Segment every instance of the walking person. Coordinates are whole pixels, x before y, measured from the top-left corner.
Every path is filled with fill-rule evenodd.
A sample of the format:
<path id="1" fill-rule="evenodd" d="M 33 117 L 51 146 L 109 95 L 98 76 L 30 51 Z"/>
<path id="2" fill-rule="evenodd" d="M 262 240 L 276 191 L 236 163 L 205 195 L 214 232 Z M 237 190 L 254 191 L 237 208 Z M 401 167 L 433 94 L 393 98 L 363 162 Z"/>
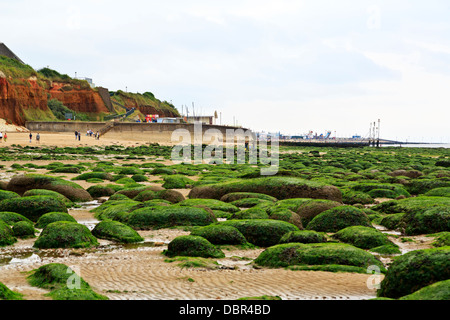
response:
<path id="1" fill-rule="evenodd" d="M 32 132 L 30 132 L 29 137 L 29 142 L 32 143 L 32 136 L 33 138 Z"/>
<path id="2" fill-rule="evenodd" d="M 81 141 L 81 132 L 78 132 L 78 141 Z"/>
<path id="3" fill-rule="evenodd" d="M 78 136 L 78 131 L 75 131 L 75 140 L 77 140 Z"/>
<path id="4" fill-rule="evenodd" d="M 5 131 L 4 136 L 4 140 L 6 144 L 7 141 L 7 134 Z"/>
<path id="5" fill-rule="evenodd" d="M 3 135 L 1 131 L 0 133 L 0 143 L 4 142 L 3 141 Z"/>
<path id="6" fill-rule="evenodd" d="M 36 136 L 36 143 L 39 144 L 40 144 L 40 134 L 39 132 Z"/>

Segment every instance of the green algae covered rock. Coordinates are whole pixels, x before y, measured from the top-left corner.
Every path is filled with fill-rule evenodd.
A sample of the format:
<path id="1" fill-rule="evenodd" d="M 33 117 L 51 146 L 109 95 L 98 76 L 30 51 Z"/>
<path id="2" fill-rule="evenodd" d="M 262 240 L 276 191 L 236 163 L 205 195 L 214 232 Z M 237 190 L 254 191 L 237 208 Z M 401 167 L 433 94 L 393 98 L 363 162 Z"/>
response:
<path id="1" fill-rule="evenodd" d="M 288 177 L 263 177 L 265 178 L 245 179 L 215 184 L 194 187 L 189 194 L 189 198 L 221 199 L 225 195 L 230 193 L 241 192 L 259 193 L 268 195 L 278 199 L 301 198 L 326 199 L 341 202 L 342 198 L 342 192 L 336 187 L 313 181 L 298 178 Z"/>
<path id="2" fill-rule="evenodd" d="M 206 226 L 211 224 L 217 222 L 216 216 L 209 211 L 203 208 L 191 207 L 186 207 L 174 205 L 170 206 L 155 206 L 138 209 L 130 213 L 125 223 L 136 230 L 155 230 L 164 228 L 168 228 L 176 226 Z"/>
<path id="3" fill-rule="evenodd" d="M 97 240 L 86 226 L 77 223 L 64 221 L 59 221 L 47 225 L 33 246 L 36 248 L 44 249 L 59 248 L 88 248 L 100 245 Z"/>
<path id="4" fill-rule="evenodd" d="M 412 294 L 420 289 L 440 281 L 448 280 L 450 277 L 450 246 L 437 248 L 412 251 L 396 258 L 390 266 L 388 271 L 384 279 L 381 283 L 381 287 L 377 294 L 380 297 L 384 297 L 396 299 Z"/>
<path id="5" fill-rule="evenodd" d="M 91 288 L 89 284 L 72 269 L 64 264 L 53 263 L 45 265 L 34 271 L 27 279 L 29 283 L 33 286 L 49 290 L 52 291 L 46 295 L 50 297 L 54 300 L 108 300 L 108 298 L 97 293 Z"/>
<path id="6" fill-rule="evenodd" d="M 167 257 L 182 256 L 198 257 L 209 258 L 224 258 L 225 254 L 220 250 L 203 237 L 189 235 L 187 236 L 181 236 L 176 238 L 168 244 L 168 249 L 164 253 Z"/>
<path id="7" fill-rule="evenodd" d="M 235 245 L 244 244 L 247 242 L 245 238 L 240 231 L 236 228 L 230 226 L 226 226 L 218 224 L 214 224 L 212 225 L 203 227 L 193 230 L 190 235 L 196 236 L 200 236 L 206 239 L 215 245 Z"/>
<path id="8" fill-rule="evenodd" d="M 0 221 L 0 247 L 4 246 L 8 246 L 13 244 L 18 241 L 14 235 L 12 228 L 7 224 L 1 220 Z"/>
<path id="9" fill-rule="evenodd" d="M 77 220 L 67 213 L 61 212 L 51 212 L 45 214 L 39 218 L 35 225 L 36 228 L 43 229 L 48 225 L 54 222 L 62 221 L 73 222 L 77 222 Z"/>
<path id="10" fill-rule="evenodd" d="M 92 230 L 92 234 L 96 237 L 100 239 L 110 240 L 123 243 L 135 243 L 145 241 L 135 230 L 128 226 L 124 224 L 117 221 L 103 221 L 96 225 L 94 229 Z"/>
<path id="11" fill-rule="evenodd" d="M 7 224 L 11 226 L 20 221 L 26 221 L 31 223 L 33 222 L 22 215 L 14 212 L 0 212 L 0 220 L 2 220 Z"/>
<path id="12" fill-rule="evenodd" d="M 24 216 L 35 223 L 43 214 L 50 212 L 68 212 L 67 208 L 65 204 L 59 200 L 49 196 L 32 196 L 28 197 L 24 197 L 4 200 L 0 201 L 0 211 L 16 212 Z"/>
<path id="13" fill-rule="evenodd" d="M 433 284 L 429 286 L 423 288 L 409 295 L 400 298 L 399 300 L 423 300 L 432 301 L 430 300 L 437 301 L 435 300 L 450 301 L 450 278 L 449 280 L 441 281 Z"/>
<path id="14" fill-rule="evenodd" d="M 308 224 L 306 229 L 313 230 L 321 232 L 336 232 L 342 229 L 352 226 L 360 226 L 371 227 L 371 221 L 363 211 L 352 206 L 340 206 L 325 211 L 318 215 Z"/>
<path id="15" fill-rule="evenodd" d="M 23 300 L 23 295 L 19 293 L 15 292 L 11 290 L 2 283 L 0 281 L 0 301 L 3 300 L 7 301 L 8 300 Z"/>
<path id="16" fill-rule="evenodd" d="M 239 211 L 241 210 L 237 207 L 229 203 L 223 202 L 219 200 L 209 199 L 187 199 L 177 204 L 180 206 L 204 206 L 209 208 L 212 210 L 217 210 L 234 213 Z"/>
<path id="17" fill-rule="evenodd" d="M 266 247 L 272 246 L 278 244 L 283 235 L 292 231 L 299 231 L 299 228 L 292 224 L 284 221 L 268 219 L 248 219 L 246 220 L 230 220 L 219 223 L 222 225 L 235 227 L 242 233 L 249 243 L 251 243 L 257 246 Z"/>
<path id="18" fill-rule="evenodd" d="M 11 191 L 1 190 L 0 191 L 0 200 L 16 198 L 20 197 L 20 195 L 16 193 Z"/>
<path id="19" fill-rule="evenodd" d="M 327 242 L 327 237 L 322 233 L 317 232 L 309 230 L 303 230 L 299 231 L 296 231 L 290 232 L 286 234 L 281 238 L 279 243 L 281 244 L 290 243 L 323 243 Z"/>
<path id="20" fill-rule="evenodd" d="M 23 239 L 34 238 L 35 238 L 35 235 L 36 231 L 34 228 L 33 224 L 25 221 L 20 221 L 15 224 L 12 229 L 15 237 Z"/>
<path id="21" fill-rule="evenodd" d="M 450 205 L 445 207 L 437 207 L 421 211 L 410 212 L 403 215 L 401 222 L 405 235 L 415 235 L 437 233 L 450 231 Z"/>
<path id="22" fill-rule="evenodd" d="M 38 196 L 48 196 L 53 197 L 59 200 L 64 203 L 65 203 L 68 208 L 72 206 L 73 206 L 73 202 L 70 200 L 65 196 L 57 192 L 51 190 L 41 189 L 31 189 L 33 190 L 29 190 L 24 193 L 23 197 Z"/>
<path id="23" fill-rule="evenodd" d="M 382 273 L 386 271 L 382 263 L 371 254 L 363 250 L 347 244 L 333 243 L 318 243 L 312 244 L 288 243 L 274 246 L 267 249 L 259 255 L 255 262 L 257 265 L 276 268 L 294 266 L 299 266 L 306 265 L 310 266 L 325 265 L 339 265 L 357 268 L 361 272 L 367 272 L 368 266 L 377 266 Z"/>
<path id="24" fill-rule="evenodd" d="M 61 178 L 38 174 L 28 174 L 26 175 L 21 175 L 13 177 L 9 182 L 7 186 L 7 190 L 23 195 L 26 191 L 34 189 L 44 189 L 57 192 L 65 196 L 73 202 L 88 202 L 93 200 L 89 193 L 79 185 L 71 181 L 67 181 Z"/>
<path id="25" fill-rule="evenodd" d="M 348 227 L 337 232 L 332 237 L 341 241 L 362 249 L 370 249 L 386 245 L 395 245 L 388 239 L 387 235 L 373 228 L 361 226 L 351 226 L 353 227 Z"/>

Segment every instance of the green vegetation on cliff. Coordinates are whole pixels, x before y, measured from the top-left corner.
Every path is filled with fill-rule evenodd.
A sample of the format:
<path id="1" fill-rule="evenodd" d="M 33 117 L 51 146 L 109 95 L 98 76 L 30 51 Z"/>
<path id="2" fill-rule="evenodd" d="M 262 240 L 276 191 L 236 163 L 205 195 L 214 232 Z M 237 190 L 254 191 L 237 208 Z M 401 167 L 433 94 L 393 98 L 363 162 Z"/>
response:
<path id="1" fill-rule="evenodd" d="M 111 92 L 111 100 L 129 109 L 134 108 L 138 109 L 141 113 L 140 116 L 142 121 L 146 114 L 158 114 L 170 117 L 180 117 L 179 113 L 175 106 L 169 102 L 165 101 L 161 101 L 154 96 L 153 93 L 147 92 L 143 94 L 137 93 L 124 92 L 120 90 L 116 92 Z M 120 107 L 115 106 L 116 111 L 120 114 L 125 113 L 125 109 Z"/>

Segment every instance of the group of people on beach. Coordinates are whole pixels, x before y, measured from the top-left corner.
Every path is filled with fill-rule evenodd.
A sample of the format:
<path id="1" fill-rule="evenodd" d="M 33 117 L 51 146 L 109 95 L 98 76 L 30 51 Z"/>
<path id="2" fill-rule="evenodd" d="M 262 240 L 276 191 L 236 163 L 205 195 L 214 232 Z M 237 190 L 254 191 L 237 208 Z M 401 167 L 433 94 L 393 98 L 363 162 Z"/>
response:
<path id="1" fill-rule="evenodd" d="M 36 138 L 36 143 L 39 144 L 40 144 L 40 133 L 37 133 Z M 29 143 L 32 143 L 33 135 L 33 134 L 31 131 L 29 134 Z"/>
<path id="2" fill-rule="evenodd" d="M 94 136 L 96 140 L 99 140 L 100 137 L 99 132 L 94 133 L 92 130 L 87 130 L 86 135 L 87 136 L 93 137 Z M 81 132 L 79 131 L 75 131 L 75 140 L 81 141 Z"/>

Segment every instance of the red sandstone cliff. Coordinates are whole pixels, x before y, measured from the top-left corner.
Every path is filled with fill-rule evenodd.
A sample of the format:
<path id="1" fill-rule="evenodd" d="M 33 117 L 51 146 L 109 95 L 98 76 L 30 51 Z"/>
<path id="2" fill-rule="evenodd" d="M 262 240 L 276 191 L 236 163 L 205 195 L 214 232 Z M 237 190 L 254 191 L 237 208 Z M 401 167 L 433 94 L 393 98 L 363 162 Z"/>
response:
<path id="1" fill-rule="evenodd" d="M 58 99 L 65 105 L 76 112 L 91 113 L 97 114 L 102 113 L 110 113 L 98 92 L 89 88 L 75 87 L 60 83 L 47 83 L 51 89 L 44 88 L 42 84 L 32 78 L 23 80 L 15 79 L 13 81 L 4 77 L 0 77 L 0 117 L 16 125 L 23 126 L 27 120 L 41 120 L 39 119 L 30 119 L 30 114 L 36 115 L 39 110 L 43 113 L 52 114 L 47 105 L 49 99 Z"/>
<path id="2" fill-rule="evenodd" d="M 15 81 L 15 84 L 12 84 L 5 78 L 0 77 L 0 118 L 11 121 L 13 124 L 23 126 L 26 120 L 24 109 L 34 108 L 35 109 L 39 109 L 43 111 L 49 111 L 47 104 L 47 95 L 45 90 L 37 84 L 36 80 L 31 80 Z"/>
<path id="3" fill-rule="evenodd" d="M 52 99 L 56 99 L 62 102 L 66 106 L 70 109 L 77 112 L 90 113 L 108 113 L 110 112 L 103 101 L 99 93 L 91 89 L 85 89 L 71 85 L 72 90 L 65 90 L 62 88 L 67 88 L 67 84 L 54 82 L 52 84 L 52 88 L 48 91 Z"/>

